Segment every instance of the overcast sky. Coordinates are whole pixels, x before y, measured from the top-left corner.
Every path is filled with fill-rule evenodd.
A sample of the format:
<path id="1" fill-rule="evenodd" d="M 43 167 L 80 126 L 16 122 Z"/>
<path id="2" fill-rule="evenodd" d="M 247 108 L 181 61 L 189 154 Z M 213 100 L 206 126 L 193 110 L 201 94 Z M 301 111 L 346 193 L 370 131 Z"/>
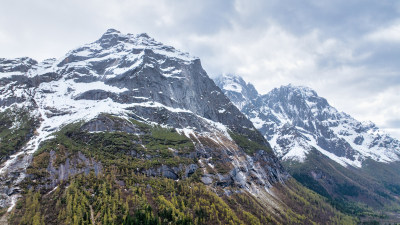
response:
<path id="1" fill-rule="evenodd" d="M 301 1 L 295 0 L 243 0 L 229 1 L 219 0 L 167 1 L 83 0 L 1 0 L 0 15 L 0 57 L 6 58 L 28 56 L 37 60 L 62 57 L 66 52 L 83 44 L 95 41 L 109 28 L 114 28 L 124 33 L 147 33 L 157 40 L 180 49 L 200 58 L 204 67 L 211 77 L 223 73 L 232 73 L 240 75 L 247 81 L 252 82 L 261 93 L 265 93 L 276 87 L 289 84 L 309 86 L 326 98 L 330 104 L 360 120 L 370 120 L 400 139 L 400 1 L 372 0 L 336 0 L 332 1 L 316 0 Z"/>

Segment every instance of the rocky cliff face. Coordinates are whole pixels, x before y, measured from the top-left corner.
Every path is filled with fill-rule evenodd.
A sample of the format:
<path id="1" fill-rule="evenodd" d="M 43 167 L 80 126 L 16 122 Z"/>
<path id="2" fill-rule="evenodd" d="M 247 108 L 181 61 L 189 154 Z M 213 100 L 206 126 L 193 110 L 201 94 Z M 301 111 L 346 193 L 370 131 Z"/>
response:
<path id="1" fill-rule="evenodd" d="M 0 105 L 3 112 L 8 109 L 30 109 L 29 117 L 39 121 L 33 136 L 16 152 L 7 152 L 2 155 L 1 176 L 0 185 L 4 189 L 1 203 L 3 207 L 16 201 L 11 193 L 8 197 L 7 190 L 16 186 L 26 177 L 26 169 L 32 159 L 32 155 L 44 142 L 54 140 L 54 133 L 66 125 L 80 121 L 89 122 L 81 128 L 87 132 L 123 132 L 128 133 L 136 128 L 128 121 L 115 126 L 114 122 L 104 123 L 105 118 L 98 115 L 106 114 L 121 118 L 137 120 L 149 124 L 172 128 L 189 138 L 194 143 L 197 163 L 190 168 L 199 167 L 203 168 L 202 180 L 205 184 L 224 187 L 235 186 L 255 193 L 287 179 L 287 175 L 282 168 L 277 158 L 269 149 L 269 144 L 250 122 L 218 88 L 203 69 L 199 59 L 156 41 L 146 34 L 132 35 L 110 29 L 98 40 L 71 51 L 59 59 L 51 59 L 40 62 L 28 58 L 8 59 L 0 59 Z M 74 174 L 91 169 L 101 167 L 88 156 L 77 155 L 76 159 L 61 163 L 64 167 L 62 174 Z M 246 147 L 231 137 L 232 133 L 237 137 L 245 137 L 245 142 L 255 143 L 260 148 L 252 150 L 252 154 L 246 154 Z M 61 173 L 61 169 L 49 166 L 52 175 Z M 160 174 L 172 168 L 162 168 L 155 174 Z M 74 167 L 82 163 L 86 166 L 80 169 Z M 58 182 L 50 182 L 53 187 Z M 70 172 L 64 168 L 72 168 Z"/>

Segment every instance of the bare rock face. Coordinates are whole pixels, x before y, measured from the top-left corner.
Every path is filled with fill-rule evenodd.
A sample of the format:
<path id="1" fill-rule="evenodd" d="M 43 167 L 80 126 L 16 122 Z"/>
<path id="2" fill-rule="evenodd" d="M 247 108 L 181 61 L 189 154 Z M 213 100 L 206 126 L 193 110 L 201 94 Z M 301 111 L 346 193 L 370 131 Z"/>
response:
<path id="1" fill-rule="evenodd" d="M 127 120 L 120 119 L 114 118 L 116 119 L 112 119 L 108 116 L 100 114 L 96 119 L 88 121 L 88 122 L 84 124 L 81 128 L 83 131 L 94 132 L 113 132 L 117 131 L 122 132 L 131 133 L 139 135 L 142 135 L 143 133 L 138 127 L 133 124 L 126 121 Z"/>
<path id="2" fill-rule="evenodd" d="M 65 162 L 55 167 L 54 163 L 55 159 L 55 152 L 51 150 L 49 164 L 47 168 L 47 172 L 49 173 L 48 182 L 44 181 L 46 189 L 51 189 L 55 187 L 62 181 L 66 181 L 71 176 L 78 174 L 89 174 L 92 170 L 96 176 L 102 174 L 102 163 L 98 162 L 93 159 L 88 158 L 80 152 L 78 152 L 77 157 L 71 157 L 66 159 Z"/>

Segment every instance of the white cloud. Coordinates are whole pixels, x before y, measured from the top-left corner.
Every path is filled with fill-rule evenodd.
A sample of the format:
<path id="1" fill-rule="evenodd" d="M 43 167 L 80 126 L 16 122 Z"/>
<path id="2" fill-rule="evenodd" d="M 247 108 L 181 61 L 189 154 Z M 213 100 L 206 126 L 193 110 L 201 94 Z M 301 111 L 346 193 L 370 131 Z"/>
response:
<path id="1" fill-rule="evenodd" d="M 378 42 L 393 42 L 397 43 L 400 42 L 400 22 L 397 22 L 397 23 L 390 25 L 390 26 L 378 29 L 366 35 L 366 39 L 371 41 Z"/>
<path id="2" fill-rule="evenodd" d="M 0 44 L 2 45 L 6 45 L 11 43 L 12 42 L 12 38 L 9 37 L 5 32 L 0 30 Z"/>

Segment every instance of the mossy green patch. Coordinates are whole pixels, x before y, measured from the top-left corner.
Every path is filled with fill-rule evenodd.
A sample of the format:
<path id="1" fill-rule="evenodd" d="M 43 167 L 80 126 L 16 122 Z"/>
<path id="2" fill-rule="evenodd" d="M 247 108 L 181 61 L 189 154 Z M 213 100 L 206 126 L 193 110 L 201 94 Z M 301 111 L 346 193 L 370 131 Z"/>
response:
<path id="1" fill-rule="evenodd" d="M 83 122 L 76 123 L 67 125 L 58 132 L 54 134 L 55 138 L 49 140 L 42 144 L 40 148 L 35 154 L 34 162 L 30 169 L 40 170 L 46 167 L 45 163 L 39 163 L 45 154 L 47 156 L 49 151 L 56 151 L 55 167 L 63 162 L 70 156 L 80 152 L 99 161 L 106 166 L 116 165 L 120 168 L 135 169 L 148 169 L 163 165 L 174 166 L 178 166 L 184 164 L 196 163 L 196 159 L 185 157 L 194 151 L 194 146 L 191 140 L 172 129 L 164 128 L 157 126 L 153 127 L 136 121 L 133 124 L 140 128 L 143 133 L 139 135 L 125 132 L 88 132 L 81 129 Z"/>
<path id="2" fill-rule="evenodd" d="M 10 155 L 14 153 L 23 147 L 29 140 L 34 134 L 34 132 L 38 123 L 36 118 L 32 117 L 28 109 L 16 109 L 7 109 L 0 113 L 0 162 Z"/>
<path id="3" fill-rule="evenodd" d="M 229 133 L 231 137 L 236 143 L 236 144 L 244 150 L 247 154 L 252 155 L 257 151 L 262 150 L 263 150 L 271 154 L 273 154 L 273 152 L 271 148 L 269 146 L 261 144 L 258 142 L 254 141 L 247 137 L 238 133 L 230 132 Z"/>

